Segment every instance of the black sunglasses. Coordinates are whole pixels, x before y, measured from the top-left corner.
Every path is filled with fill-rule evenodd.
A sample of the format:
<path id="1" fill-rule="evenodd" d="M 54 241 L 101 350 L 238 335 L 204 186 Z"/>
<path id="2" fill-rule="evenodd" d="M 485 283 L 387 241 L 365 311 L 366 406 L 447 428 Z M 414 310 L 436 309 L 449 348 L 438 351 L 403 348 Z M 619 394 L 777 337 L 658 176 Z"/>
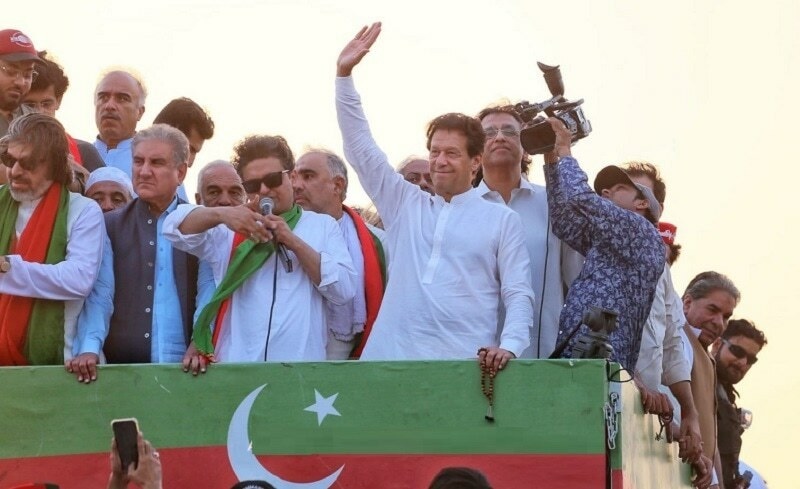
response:
<path id="1" fill-rule="evenodd" d="M 18 159 L 14 157 L 6 150 L 5 150 L 0 153 L 0 161 L 5 167 L 12 168 L 18 162 L 22 168 L 28 171 L 34 170 L 37 165 L 27 159 Z"/>
<path id="2" fill-rule="evenodd" d="M 258 193 L 261 187 L 262 183 L 269 188 L 272 189 L 279 187 L 283 182 L 283 174 L 288 173 L 289 170 L 268 173 L 261 178 L 248 180 L 243 182 L 243 187 L 248 194 Z"/>
<path id="3" fill-rule="evenodd" d="M 758 360 L 757 355 L 750 355 L 745 349 L 738 345 L 732 343 L 726 339 L 722 339 L 722 342 L 727 345 L 730 352 L 738 359 L 747 358 L 747 363 L 750 365 L 754 365 Z"/>

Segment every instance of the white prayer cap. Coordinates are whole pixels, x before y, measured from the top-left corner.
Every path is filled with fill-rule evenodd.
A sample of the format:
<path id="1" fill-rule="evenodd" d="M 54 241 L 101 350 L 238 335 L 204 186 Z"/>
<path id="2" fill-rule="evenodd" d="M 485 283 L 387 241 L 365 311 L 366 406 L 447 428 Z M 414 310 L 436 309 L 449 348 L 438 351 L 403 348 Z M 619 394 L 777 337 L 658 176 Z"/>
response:
<path id="1" fill-rule="evenodd" d="M 125 172 L 115 167 L 106 166 L 98 168 L 91 173 L 85 187 L 87 191 L 96 183 L 105 181 L 109 181 L 117 183 L 125 189 L 133 199 L 136 194 L 134 193 L 131 180 Z"/>

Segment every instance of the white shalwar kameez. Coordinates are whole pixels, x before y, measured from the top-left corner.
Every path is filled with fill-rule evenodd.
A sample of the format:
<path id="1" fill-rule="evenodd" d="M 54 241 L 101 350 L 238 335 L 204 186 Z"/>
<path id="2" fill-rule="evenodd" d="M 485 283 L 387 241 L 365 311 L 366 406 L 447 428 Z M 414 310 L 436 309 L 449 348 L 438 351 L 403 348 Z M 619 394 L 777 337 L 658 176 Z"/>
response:
<path id="1" fill-rule="evenodd" d="M 355 272 L 338 224 L 329 216 L 304 210 L 293 232 L 312 248 L 321 253 L 321 281 L 319 286 L 314 285 L 291 250 L 286 250 L 294 265 L 294 270 L 288 274 L 275 253 L 233 293 L 230 307 L 223 321 L 223 328 L 214 352 L 219 362 L 253 362 L 265 360 L 265 348 L 267 361 L 324 361 L 326 356 L 327 326 L 323 298 L 338 304 L 351 300 L 354 294 Z M 163 233 L 177 248 L 193 254 L 210 264 L 216 283 L 220 283 L 227 270 L 234 233 L 227 227 L 221 224 L 202 233 L 186 235 L 177 229 L 188 214 L 198 206 L 187 204 L 181 206 L 168 217 L 164 224 Z M 276 295 L 270 324 L 270 307 L 273 301 L 273 279 L 277 267 Z"/>

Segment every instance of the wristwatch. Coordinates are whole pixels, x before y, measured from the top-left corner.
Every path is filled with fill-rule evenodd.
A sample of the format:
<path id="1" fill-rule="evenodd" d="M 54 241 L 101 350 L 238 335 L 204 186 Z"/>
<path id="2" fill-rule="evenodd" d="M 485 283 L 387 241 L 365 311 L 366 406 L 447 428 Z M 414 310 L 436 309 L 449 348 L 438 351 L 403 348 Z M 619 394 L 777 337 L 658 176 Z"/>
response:
<path id="1" fill-rule="evenodd" d="M 4 256 L 0 255 L 0 273 L 7 273 L 11 268 L 11 264 L 7 256 Z"/>

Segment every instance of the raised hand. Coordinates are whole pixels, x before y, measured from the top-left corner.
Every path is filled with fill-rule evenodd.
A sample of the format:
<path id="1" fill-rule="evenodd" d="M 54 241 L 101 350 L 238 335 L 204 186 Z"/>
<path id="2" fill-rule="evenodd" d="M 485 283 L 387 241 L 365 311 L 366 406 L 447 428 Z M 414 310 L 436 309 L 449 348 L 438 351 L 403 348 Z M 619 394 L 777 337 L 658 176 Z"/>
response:
<path id="1" fill-rule="evenodd" d="M 346 77 L 351 75 L 353 69 L 369 51 L 370 48 L 381 32 L 381 22 L 376 22 L 369 26 L 363 26 L 354 39 L 350 40 L 341 52 L 337 61 L 337 76 L 342 77 Z"/>
<path id="2" fill-rule="evenodd" d="M 555 144 L 553 150 L 544 154 L 544 159 L 546 164 L 553 164 L 558 162 L 561 157 L 567 156 L 571 156 L 571 134 L 562 121 L 554 117 L 549 117 L 548 121 L 552 128 L 555 134 Z"/>

